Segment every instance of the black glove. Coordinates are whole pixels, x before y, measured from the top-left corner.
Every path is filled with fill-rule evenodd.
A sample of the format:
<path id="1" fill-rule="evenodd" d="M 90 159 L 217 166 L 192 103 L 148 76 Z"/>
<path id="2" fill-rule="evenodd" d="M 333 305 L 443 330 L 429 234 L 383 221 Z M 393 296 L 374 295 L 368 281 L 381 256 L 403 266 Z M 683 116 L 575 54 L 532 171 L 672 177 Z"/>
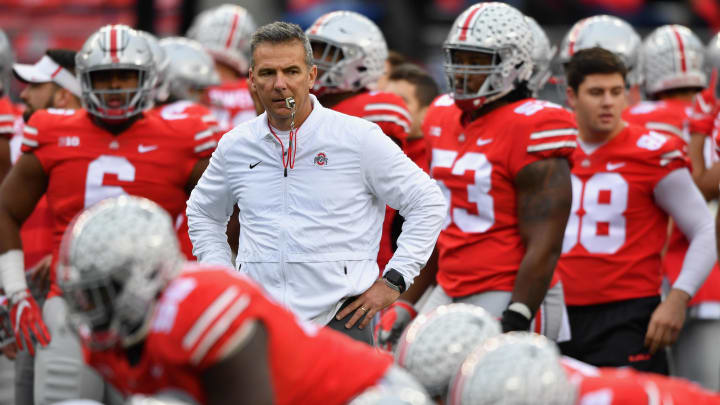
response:
<path id="1" fill-rule="evenodd" d="M 523 314 L 510 309 L 506 309 L 502 314 L 501 323 L 503 333 L 514 331 L 529 331 L 531 323 L 531 320 L 526 318 Z"/>

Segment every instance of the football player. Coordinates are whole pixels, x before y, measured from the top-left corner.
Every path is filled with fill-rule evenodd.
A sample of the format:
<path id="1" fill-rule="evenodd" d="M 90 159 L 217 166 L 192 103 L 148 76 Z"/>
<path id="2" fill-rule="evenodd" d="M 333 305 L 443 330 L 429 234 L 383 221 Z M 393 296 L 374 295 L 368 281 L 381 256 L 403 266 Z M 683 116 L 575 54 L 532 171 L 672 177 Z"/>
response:
<path id="1" fill-rule="evenodd" d="M 265 297 L 261 289 L 249 279 L 232 269 L 186 262 L 181 254 L 170 216 L 157 205 L 147 199 L 125 196 L 106 200 L 80 214 L 66 232 L 63 239 L 58 277 L 69 305 L 68 324 L 80 337 L 87 362 L 125 394 L 154 394 L 171 389 L 182 389 L 200 404 L 344 404 L 364 391 L 378 385 L 398 392 L 407 386 L 419 388 L 417 382 L 394 366 L 390 357 L 329 329 L 298 321 L 292 313 Z"/>
<path id="2" fill-rule="evenodd" d="M 561 337 L 564 309 L 562 285 L 553 273 L 562 242 L 562 235 L 570 208 L 571 190 L 568 158 L 574 149 L 577 131 L 570 113 L 557 105 L 531 98 L 527 85 L 532 73 L 533 35 L 522 14 L 510 6 L 500 3 L 479 3 L 464 11 L 455 21 L 443 46 L 446 58 L 445 69 L 453 94 L 440 96 L 430 107 L 423 124 L 431 156 L 431 176 L 437 180 L 449 202 L 449 212 L 437 244 L 434 264 L 432 258 L 417 281 L 401 298 L 415 303 L 435 271 L 438 283 L 421 312 L 449 302 L 465 302 L 481 306 L 501 320 L 503 331 L 535 329 L 556 339 Z"/>
<path id="3" fill-rule="evenodd" d="M 642 78 L 639 69 L 639 53 L 641 45 L 641 38 L 632 26 L 620 18 L 608 15 L 598 15 L 582 19 L 575 23 L 562 40 L 558 56 L 558 60 L 562 68 L 568 63 L 573 54 L 580 50 L 598 46 L 614 53 L 620 57 L 628 70 L 628 85 L 631 89 L 628 93 L 628 105 L 634 105 L 642 99 L 639 88 Z M 562 90 L 566 91 L 565 77 L 561 77 Z"/>
<path id="4" fill-rule="evenodd" d="M 26 107 L 23 114 L 24 122 L 28 122 L 35 112 L 44 109 L 75 109 L 81 107 L 81 95 L 80 84 L 75 75 L 75 51 L 60 49 L 49 49 L 35 65 L 14 64 L 12 69 L 15 77 L 26 85 L 20 96 Z M 36 205 L 32 213 L 23 224 L 20 231 L 24 257 L 24 263 L 31 293 L 41 307 L 49 286 L 53 244 L 53 217 L 47 202 L 47 198 L 43 196 Z M 33 403 L 33 381 L 34 359 L 26 349 L 18 353 L 15 363 L 16 373 L 16 403 Z M 11 141 L 11 155 L 14 163 L 21 156 L 22 132 L 19 131 Z"/>
<path id="5" fill-rule="evenodd" d="M 203 133 L 208 140 L 214 136 L 218 141 L 222 134 L 218 122 L 210 109 L 201 103 L 205 90 L 212 86 L 221 84 L 212 58 L 196 41 L 180 37 L 163 38 L 158 43 L 158 49 L 164 54 L 167 61 L 167 67 L 164 73 L 164 79 L 168 85 L 159 88 L 166 94 L 160 94 L 156 97 L 157 105 L 150 111 L 165 120 L 182 120 L 191 115 L 198 117 L 212 129 L 212 133 Z M 192 245 L 188 233 L 187 219 L 184 208 L 175 221 L 183 253 L 190 259 L 194 259 L 192 252 Z"/>
<path id="6" fill-rule="evenodd" d="M 106 198 L 126 194 L 141 195 L 155 200 L 176 217 L 183 210 L 188 194 L 202 173 L 216 144 L 216 139 L 204 136 L 210 131 L 200 118 L 190 117 L 180 120 L 164 120 L 143 112 L 151 107 L 155 81 L 155 64 L 147 41 L 134 30 L 122 25 L 108 25 L 90 36 L 77 56 L 76 70 L 81 83 L 83 110 L 37 110 L 23 129 L 23 153 L 0 187 L 0 232 L 4 235 L 0 243 L 0 270 L 3 286 L 11 302 L 12 320 L 18 346 L 34 352 L 31 335 L 46 348 L 39 351 L 35 359 L 35 404 L 44 404 L 78 396 L 90 399 L 103 400 L 103 387 L 99 377 L 80 365 L 80 344 L 64 326 L 66 304 L 55 281 L 51 280 L 50 292 L 43 306 L 43 317 L 25 282 L 22 250 L 18 230 L 42 195 L 46 193 L 54 224 L 54 260 L 64 230 L 72 218 L 80 211 Z"/>
<path id="7" fill-rule="evenodd" d="M 207 92 L 207 96 L 212 107 L 213 113 L 219 123 L 223 134 L 241 123 L 257 116 L 262 110 L 259 103 L 255 101 L 247 82 L 247 75 L 250 64 L 250 39 L 257 26 L 247 10 L 240 6 L 232 4 L 224 4 L 204 11 L 196 17 L 187 33 L 187 37 L 196 40 L 211 54 L 215 61 L 215 66 L 221 81 L 220 85 L 210 87 Z"/>
<path id="8" fill-rule="evenodd" d="M 690 135 L 687 122 L 691 117 L 693 100 L 707 84 L 704 55 L 705 48 L 698 38 L 686 27 L 675 25 L 666 25 L 655 30 L 644 40 L 641 52 L 641 69 L 644 80 L 644 92 L 651 101 L 641 102 L 625 111 L 623 118 L 630 123 L 671 136 L 679 137 L 688 143 L 693 176 L 701 189 L 717 194 L 717 180 L 713 187 L 696 177 L 698 171 L 705 172 L 704 144 L 709 138 L 702 134 Z M 716 293 L 720 288 L 720 270 L 715 266 L 705 282 L 689 303 L 688 319 L 671 353 L 676 374 L 706 384 L 706 388 L 720 388 L 720 370 L 716 365 L 720 363 L 720 357 L 714 355 L 713 346 L 720 336 L 720 325 L 707 309 L 720 299 Z M 662 260 L 663 273 L 673 284 L 679 275 L 688 247 L 688 241 L 677 226 L 673 226 L 667 250 Z"/>
<path id="9" fill-rule="evenodd" d="M 684 153 L 682 138 L 665 135 L 625 123 L 620 115 L 626 106 L 625 66 L 615 53 L 596 47 L 576 52 L 566 67 L 568 104 L 574 109 L 579 130 L 578 147 L 572 157 L 573 205 L 564 238 L 562 254 L 557 267 L 563 281 L 573 340 L 560 345 L 565 354 L 591 364 L 601 366 L 630 366 L 640 370 L 668 373 L 664 348 L 675 341 L 684 322 L 686 305 L 705 279 L 717 258 L 711 216 L 703 198 L 692 180 Z M 690 242 L 681 272 L 664 301 L 660 300 L 661 274 L 661 251 L 666 239 L 669 218 L 673 219 Z"/>
<path id="10" fill-rule="evenodd" d="M 698 153 L 699 147 L 695 144 L 707 144 L 705 137 L 710 137 L 710 146 L 713 142 L 714 132 L 719 125 L 715 119 L 720 113 L 720 103 L 717 98 L 718 82 L 717 78 L 720 67 L 720 33 L 717 33 L 709 42 L 705 50 L 707 71 L 710 75 L 710 82 L 706 89 L 699 93 L 693 101 L 693 111 L 689 118 L 689 131 L 691 135 L 691 151 L 690 155 L 693 166 L 693 175 L 699 187 L 707 199 L 714 199 L 718 197 L 718 189 L 717 185 L 720 180 L 720 164 L 718 164 L 717 151 L 713 152 L 706 150 L 704 154 Z"/>
<path id="11" fill-rule="evenodd" d="M 313 62 L 318 68 L 317 78 L 312 91 L 323 106 L 350 115 L 363 118 L 378 124 L 386 135 L 400 145 L 404 146 L 410 130 L 412 119 L 405 103 L 398 95 L 387 92 L 372 91 L 383 73 L 388 54 L 386 42 L 381 31 L 371 20 L 360 14 L 350 11 L 336 11 L 321 16 L 306 30 L 313 52 Z M 393 254 L 391 237 L 393 219 L 397 215 L 395 210 L 386 206 L 386 210 L 378 255 L 378 266 L 383 270 Z"/>

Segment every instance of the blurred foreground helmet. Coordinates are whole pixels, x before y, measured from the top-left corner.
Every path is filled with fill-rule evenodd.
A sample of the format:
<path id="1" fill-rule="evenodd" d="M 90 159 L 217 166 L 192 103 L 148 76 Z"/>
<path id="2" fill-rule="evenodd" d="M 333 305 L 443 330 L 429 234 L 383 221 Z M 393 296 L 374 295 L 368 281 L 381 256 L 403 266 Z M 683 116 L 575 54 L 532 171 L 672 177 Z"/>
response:
<path id="1" fill-rule="evenodd" d="M 4 96 L 9 88 L 9 82 L 13 64 L 14 62 L 14 57 L 11 44 L 7 36 L 4 31 L 0 28 L 0 97 Z"/>
<path id="2" fill-rule="evenodd" d="M 178 390 L 166 390 L 152 396 L 140 395 L 140 394 L 131 396 L 127 401 L 125 405 L 197 405 L 198 403 L 190 396 L 186 393 Z"/>
<path id="3" fill-rule="evenodd" d="M 450 379 L 459 365 L 472 350 L 486 339 L 501 333 L 500 323 L 481 307 L 467 304 L 456 303 L 438 307 L 429 313 L 418 316 L 405 331 L 398 344 L 395 355 L 397 363 L 409 371 L 427 390 L 432 397 L 446 394 Z"/>
<path id="4" fill-rule="evenodd" d="M 183 262 L 172 220 L 162 208 L 150 200 L 129 195 L 104 200 L 81 213 L 68 228 L 63 237 L 60 251 L 58 269 L 58 280 L 68 304 L 68 318 L 70 325 L 91 349 L 103 350 L 119 343 L 127 347 L 143 339 L 147 333 L 150 316 L 159 293 L 175 275 Z"/>
<path id="5" fill-rule="evenodd" d="M 167 72 L 170 61 L 164 50 L 160 46 L 159 40 L 153 34 L 143 31 L 137 31 L 147 42 L 152 53 L 155 64 L 155 68 L 157 76 L 155 87 L 154 99 L 160 102 L 164 102 L 168 98 L 167 81 Z"/>
<path id="6" fill-rule="evenodd" d="M 392 367 L 385 375 L 378 384 L 366 390 L 347 404 L 349 405 L 432 405 L 433 403 L 423 387 L 406 371 L 398 367 Z"/>
<path id="7" fill-rule="evenodd" d="M 678 25 L 665 25 L 654 30 L 644 41 L 642 47 L 642 74 L 644 78 L 645 92 L 651 96 L 663 91 L 680 88 L 704 88 L 707 84 L 707 77 L 704 71 L 705 66 L 704 56 L 705 48 L 697 36 L 688 28 Z"/>
<path id="8" fill-rule="evenodd" d="M 335 11 L 319 17 L 306 32 L 314 51 L 314 56 L 320 51 L 322 56 L 314 58 L 313 62 L 318 68 L 318 76 L 313 91 L 319 95 L 330 93 L 358 91 L 364 88 L 372 88 L 383 74 L 388 52 L 385 38 L 376 24 L 366 17 L 353 11 Z"/>
<path id="9" fill-rule="evenodd" d="M 517 87 L 520 82 L 529 81 L 533 71 L 532 55 L 534 43 L 533 34 L 522 13 L 507 4 L 494 2 L 474 4 L 456 18 L 444 43 L 445 63 L 444 67 L 456 104 L 464 110 L 474 110 L 507 94 Z M 485 77 L 481 84 L 475 81 Z M 472 52 L 469 58 L 464 52 Z"/>
<path id="10" fill-rule="evenodd" d="M 252 34 L 256 29 L 256 25 L 252 17 L 245 8 L 232 4 L 225 4 L 202 12 L 196 17 L 187 33 L 187 37 L 191 38 L 197 41 L 218 61 L 232 68 L 242 75 L 248 72 L 250 59 L 250 42 Z"/>
<path id="11" fill-rule="evenodd" d="M 541 26 L 532 17 L 526 16 L 526 21 L 533 34 L 534 45 L 532 51 L 532 58 L 534 66 L 532 75 L 528 84 L 528 88 L 536 95 L 545 85 L 551 76 L 551 63 L 557 48 L 552 46 L 547 35 Z"/>
<path id="12" fill-rule="evenodd" d="M 125 25 L 106 25 L 90 36 L 76 56 L 76 70 L 81 83 L 83 107 L 97 117 L 108 120 L 123 120 L 138 114 L 153 106 L 153 91 L 157 78 L 154 58 L 150 46 L 145 38 L 136 31 Z M 112 75 L 112 71 L 130 72 L 137 75 L 137 86 L 130 88 L 98 88 L 95 82 L 98 76 Z"/>
<path id="13" fill-rule="evenodd" d="M 202 91 L 208 87 L 220 84 L 220 79 L 215 68 L 214 62 L 209 53 L 205 51 L 198 42 L 181 37 L 162 38 L 160 45 L 167 55 L 170 62 L 167 72 L 167 78 L 169 94 L 174 99 L 200 101 L 193 91 Z"/>
<path id="14" fill-rule="evenodd" d="M 628 70 L 628 84 L 632 85 L 641 83 L 641 75 L 638 68 L 640 55 L 641 38 L 630 24 L 619 18 L 607 15 L 599 15 L 583 19 L 574 24 L 562 41 L 559 53 L 559 61 L 563 66 L 569 62 L 574 53 L 580 50 L 592 48 L 597 46 L 612 52 L 619 56 Z"/>
<path id="15" fill-rule="evenodd" d="M 510 333 L 486 340 L 467 357 L 459 368 L 451 383 L 447 404 L 452 405 L 574 405 L 577 394 L 575 386 L 570 383 L 560 362 L 560 355 L 555 344 L 543 336 L 529 333 Z"/>

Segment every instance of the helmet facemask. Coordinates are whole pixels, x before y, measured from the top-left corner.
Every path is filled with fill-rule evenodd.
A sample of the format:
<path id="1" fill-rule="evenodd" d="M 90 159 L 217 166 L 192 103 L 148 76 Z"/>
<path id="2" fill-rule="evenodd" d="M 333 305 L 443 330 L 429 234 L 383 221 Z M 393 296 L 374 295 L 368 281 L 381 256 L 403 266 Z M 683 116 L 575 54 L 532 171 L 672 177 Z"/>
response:
<path id="1" fill-rule="evenodd" d="M 84 107 L 92 114 L 100 118 L 108 120 L 125 120 L 146 110 L 153 106 L 153 90 L 155 86 L 156 75 L 152 68 L 145 68 L 134 65 L 105 65 L 91 68 L 81 74 L 81 83 Z M 96 88 L 97 76 L 102 74 L 111 75 L 117 70 L 124 71 L 133 71 L 137 73 L 137 86 L 129 88 L 106 88 L 100 89 Z"/>
<path id="2" fill-rule="evenodd" d="M 513 60 L 513 53 L 517 52 L 511 47 L 505 47 L 497 49 L 481 48 L 472 46 L 450 45 L 445 44 L 444 48 L 445 58 L 445 73 L 456 104 L 465 110 L 471 111 L 479 108 L 488 103 L 503 97 L 515 88 L 517 82 L 528 80 L 532 72 L 532 66 L 523 66 L 524 62 L 517 66 L 509 66 L 508 61 Z M 473 59 L 467 56 L 469 52 L 476 53 L 478 58 L 484 57 L 490 63 L 474 64 L 468 64 L 458 57 L 462 54 L 466 55 L 464 59 Z M 481 84 L 477 84 L 480 79 L 472 76 L 486 76 Z"/>
<path id="3" fill-rule="evenodd" d="M 103 272 L 94 271 L 86 274 L 101 274 L 108 275 L 91 281 L 86 279 L 80 282 L 66 284 L 63 288 L 69 307 L 68 322 L 72 330 L 93 350 L 105 350 L 119 344 L 126 348 L 140 341 L 147 335 L 153 310 L 158 295 L 176 273 L 176 262 L 169 261 L 157 264 L 161 268 L 151 269 L 131 269 L 132 265 L 141 267 L 142 263 L 127 262 L 123 267 Z"/>
<path id="4" fill-rule="evenodd" d="M 363 79 L 367 68 L 364 64 L 365 56 L 363 50 L 358 46 L 350 44 L 341 44 L 325 39 L 311 38 L 311 42 L 314 53 L 313 62 L 318 67 L 318 77 L 313 88 L 313 93 L 319 96 L 325 94 L 357 91 L 363 89 L 367 84 Z"/>

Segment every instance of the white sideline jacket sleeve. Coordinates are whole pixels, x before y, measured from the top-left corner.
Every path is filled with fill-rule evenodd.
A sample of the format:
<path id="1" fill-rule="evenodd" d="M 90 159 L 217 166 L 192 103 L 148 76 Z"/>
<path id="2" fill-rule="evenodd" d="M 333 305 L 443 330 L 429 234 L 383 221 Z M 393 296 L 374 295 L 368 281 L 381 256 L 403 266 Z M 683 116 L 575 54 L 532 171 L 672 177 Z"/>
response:
<path id="1" fill-rule="evenodd" d="M 235 202 L 228 184 L 225 167 L 225 162 L 221 145 L 212 153 L 209 164 L 198 183 L 193 190 L 187 203 L 186 213 L 188 222 L 189 235 L 193 245 L 193 253 L 201 263 L 218 264 L 232 267 L 232 256 L 226 234 L 227 224 L 232 212 Z M 225 144 L 221 141 L 220 145 Z"/>
<path id="2" fill-rule="evenodd" d="M 362 164 L 364 179 L 368 187 L 379 199 L 398 211 L 405 219 L 400 236 L 397 241 L 397 249 L 386 267 L 387 271 L 391 268 L 396 270 L 404 276 L 406 287 L 410 286 L 413 280 L 425 265 L 435 245 L 447 212 L 447 203 L 438 185 L 428 175 L 406 156 L 398 146 L 377 127 L 363 139 Z"/>
<path id="3" fill-rule="evenodd" d="M 717 260 L 716 241 L 713 218 L 702 195 L 694 183 L 689 172 L 686 168 L 675 170 L 667 175 L 655 186 L 654 193 L 655 201 L 665 212 L 669 214 L 689 241 L 689 247 L 685 256 L 680 274 L 672 287 L 685 291 L 692 297 L 702 285 Z"/>

